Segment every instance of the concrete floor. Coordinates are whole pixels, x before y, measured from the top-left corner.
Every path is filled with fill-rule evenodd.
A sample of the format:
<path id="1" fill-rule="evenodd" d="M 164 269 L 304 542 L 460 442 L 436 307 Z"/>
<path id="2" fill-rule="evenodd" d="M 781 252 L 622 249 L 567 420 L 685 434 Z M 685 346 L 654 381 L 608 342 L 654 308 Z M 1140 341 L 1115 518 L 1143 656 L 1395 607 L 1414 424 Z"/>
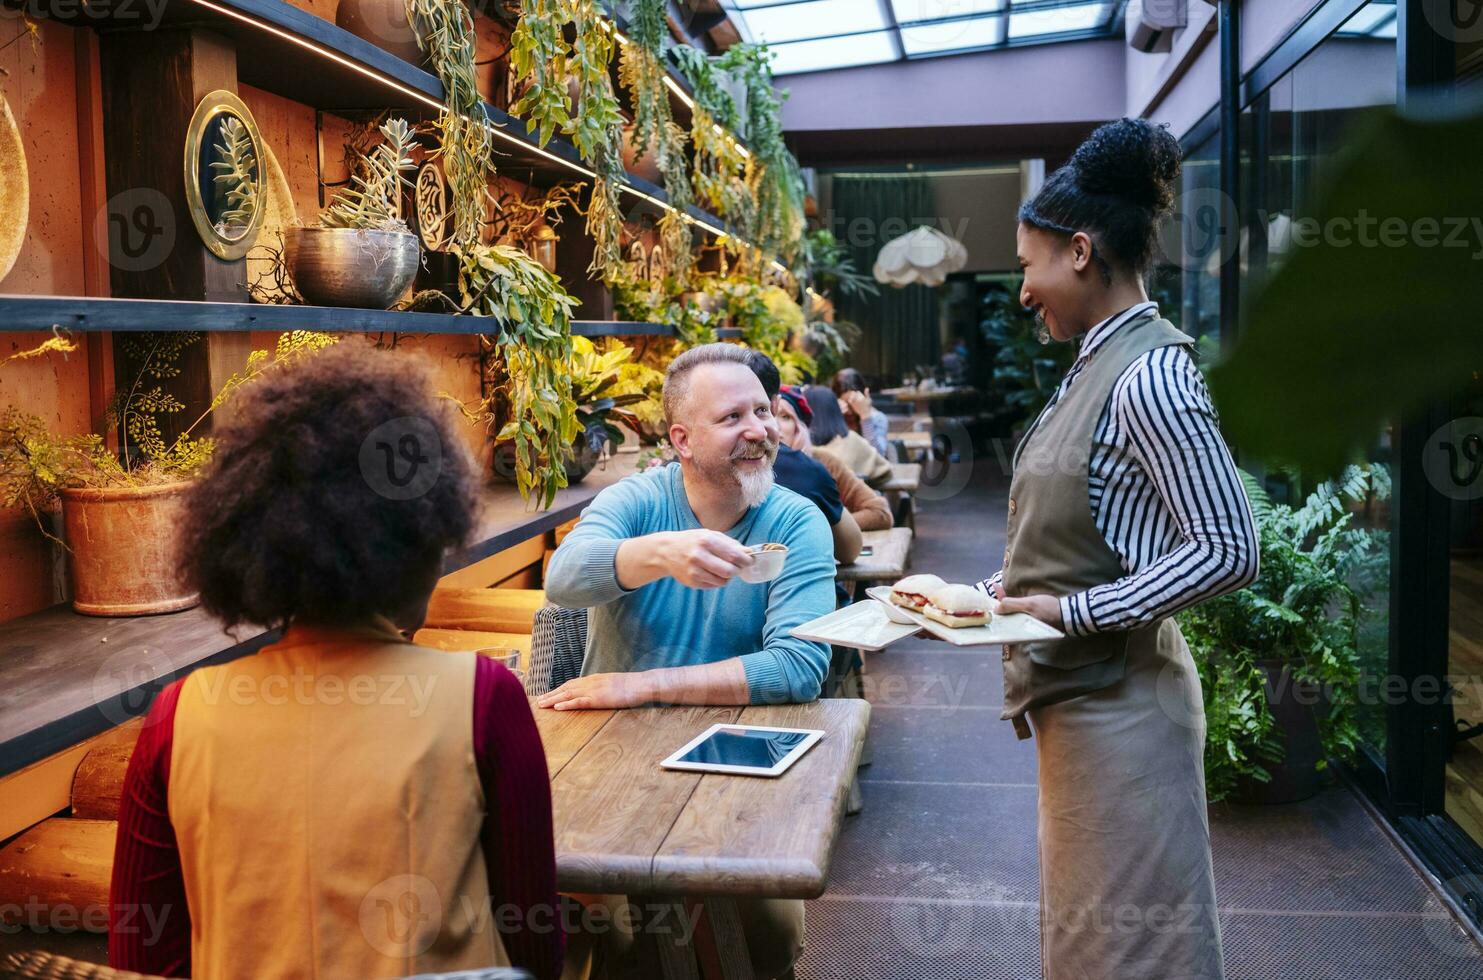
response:
<path id="1" fill-rule="evenodd" d="M 874 705 L 870 738 L 871 765 L 860 772 L 865 811 L 847 821 L 825 897 L 808 904 L 807 942 L 797 973 L 800 980 L 1025 979 L 1039 977 L 1036 833 L 1036 760 L 1033 742 L 1019 742 L 999 716 L 1002 693 L 998 649 L 954 651 L 929 641 L 905 641 L 869 658 L 865 692 Z M 1348 789 L 1335 786 L 1306 803 L 1277 807 L 1213 807 L 1213 849 L 1229 980 L 1373 980 L 1483 978 L 1483 954 L 1455 924 L 1427 886 Z M 993 456 L 980 460 L 962 492 L 920 504 L 912 568 L 956 581 L 973 582 L 995 570 L 1002 556 L 1007 482 Z"/>

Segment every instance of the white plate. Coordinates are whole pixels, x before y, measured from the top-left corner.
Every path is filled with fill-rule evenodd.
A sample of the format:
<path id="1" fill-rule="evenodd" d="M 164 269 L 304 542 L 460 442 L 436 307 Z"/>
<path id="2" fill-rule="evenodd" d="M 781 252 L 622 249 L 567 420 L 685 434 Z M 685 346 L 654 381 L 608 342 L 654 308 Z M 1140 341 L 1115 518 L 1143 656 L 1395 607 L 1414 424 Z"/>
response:
<path id="1" fill-rule="evenodd" d="M 988 625 L 958 628 L 948 627 L 911 610 L 889 603 L 890 587 L 878 586 L 867 590 L 867 595 L 880 604 L 889 606 L 939 638 L 958 646 L 1000 645 L 1063 638 L 1064 634 L 1027 614 L 1021 613 L 997 615 L 997 601 L 988 598 L 990 611 L 995 613 Z"/>
<path id="2" fill-rule="evenodd" d="M 791 630 L 790 635 L 802 639 L 871 651 L 877 651 L 898 640 L 918 633 L 920 628 L 915 622 L 901 625 L 891 621 L 884 609 L 876 601 L 864 601 L 847 606 Z"/>

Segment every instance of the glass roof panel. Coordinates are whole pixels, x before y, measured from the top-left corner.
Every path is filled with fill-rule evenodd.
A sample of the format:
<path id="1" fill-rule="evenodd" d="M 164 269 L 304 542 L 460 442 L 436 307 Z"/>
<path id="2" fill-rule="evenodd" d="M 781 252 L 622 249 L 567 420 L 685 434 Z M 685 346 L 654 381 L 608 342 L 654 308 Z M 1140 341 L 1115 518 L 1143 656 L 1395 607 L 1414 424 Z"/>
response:
<path id="1" fill-rule="evenodd" d="M 1103 26 L 1107 21 L 1111 5 L 1103 2 L 1075 6 L 1040 9 L 1023 12 L 1012 12 L 1009 19 L 1009 36 L 1012 41 L 1038 36 L 1087 31 Z"/>
<path id="2" fill-rule="evenodd" d="M 1378 38 L 1394 39 L 1397 35 L 1397 10 L 1394 2 L 1370 2 L 1355 13 L 1337 32 L 1340 36 L 1368 36 Z"/>
<path id="3" fill-rule="evenodd" d="M 1120 14 L 1129 0 L 860 0 L 719 0 L 744 40 L 768 42 L 774 54 L 774 72 L 778 75 L 823 70 L 1019 44 L 1070 41 L 1113 35 L 1121 23 Z"/>
<path id="4" fill-rule="evenodd" d="M 888 25 L 884 11 L 875 0 L 812 0 L 812 2 L 790 3 L 753 10 L 744 16 L 753 41 L 780 42 L 885 29 Z"/>
<path id="5" fill-rule="evenodd" d="M 774 74 L 779 75 L 899 60 L 893 32 L 881 31 L 866 34 L 835 38 L 828 38 L 781 44 L 771 48 Z"/>
<path id="6" fill-rule="evenodd" d="M 911 57 L 957 50 L 989 47 L 1000 43 L 1004 40 L 1005 18 L 1000 16 L 987 16 L 978 18 L 955 20 L 946 22 L 913 26 L 905 25 L 901 26 L 901 36 L 906 55 Z"/>

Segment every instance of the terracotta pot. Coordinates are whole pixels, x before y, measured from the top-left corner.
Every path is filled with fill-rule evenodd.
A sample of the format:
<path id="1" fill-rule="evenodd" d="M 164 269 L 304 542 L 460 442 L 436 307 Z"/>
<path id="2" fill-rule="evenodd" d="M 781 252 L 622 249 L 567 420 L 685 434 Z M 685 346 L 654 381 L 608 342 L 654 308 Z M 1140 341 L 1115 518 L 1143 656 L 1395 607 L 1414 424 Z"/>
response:
<path id="1" fill-rule="evenodd" d="M 179 581 L 174 546 L 184 494 L 190 483 L 182 482 L 157 486 L 64 489 L 61 493 L 65 539 L 69 545 L 74 609 L 81 614 L 101 616 L 133 616 L 169 612 L 190 608 L 199 602 L 199 594 L 187 590 Z"/>
<path id="2" fill-rule="evenodd" d="M 415 34 L 407 20 L 405 3 L 401 0 L 340 0 L 335 17 L 336 25 L 357 36 L 414 65 L 422 65 L 426 58 L 418 46 Z"/>
<path id="3" fill-rule="evenodd" d="M 642 154 L 637 153 L 634 140 L 635 128 L 630 124 L 623 128 L 622 158 L 625 169 L 630 173 L 655 184 L 661 184 L 663 178 L 655 145 L 655 141 L 651 139 L 650 144 Z"/>

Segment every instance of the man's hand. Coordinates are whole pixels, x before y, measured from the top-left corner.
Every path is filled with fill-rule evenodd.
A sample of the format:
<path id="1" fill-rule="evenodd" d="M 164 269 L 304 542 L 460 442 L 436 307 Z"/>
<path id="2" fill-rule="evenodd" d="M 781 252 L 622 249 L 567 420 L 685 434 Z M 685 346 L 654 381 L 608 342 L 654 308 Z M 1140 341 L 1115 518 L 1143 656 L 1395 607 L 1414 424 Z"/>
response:
<path id="1" fill-rule="evenodd" d="M 602 709 L 619 709 L 638 706 L 654 699 L 655 692 L 645 672 L 631 673 L 606 673 L 577 677 L 538 698 L 537 706 L 559 710 Z"/>
<path id="2" fill-rule="evenodd" d="M 691 588 L 705 589 L 723 587 L 743 568 L 750 566 L 755 561 L 749 550 L 727 535 L 706 529 L 664 533 L 658 554 L 668 576 Z"/>
<path id="3" fill-rule="evenodd" d="M 848 391 L 840 396 L 841 407 L 853 412 L 858 418 L 863 419 L 870 415 L 874 411 L 872 402 L 868 394 L 862 391 Z"/>
<path id="4" fill-rule="evenodd" d="M 616 553 L 616 568 L 619 585 L 626 590 L 634 590 L 662 578 L 671 577 L 688 587 L 704 589 L 722 587 L 743 568 L 755 561 L 749 550 L 724 534 L 704 529 L 675 532 L 660 532 L 624 541 Z"/>
<path id="5" fill-rule="evenodd" d="M 1026 613 L 1056 629 L 1064 632 L 1060 601 L 1055 597 L 1047 595 L 1037 595 L 1020 598 L 1003 597 L 1001 587 L 999 599 L 999 612 L 1004 614 L 1017 613 Z"/>

